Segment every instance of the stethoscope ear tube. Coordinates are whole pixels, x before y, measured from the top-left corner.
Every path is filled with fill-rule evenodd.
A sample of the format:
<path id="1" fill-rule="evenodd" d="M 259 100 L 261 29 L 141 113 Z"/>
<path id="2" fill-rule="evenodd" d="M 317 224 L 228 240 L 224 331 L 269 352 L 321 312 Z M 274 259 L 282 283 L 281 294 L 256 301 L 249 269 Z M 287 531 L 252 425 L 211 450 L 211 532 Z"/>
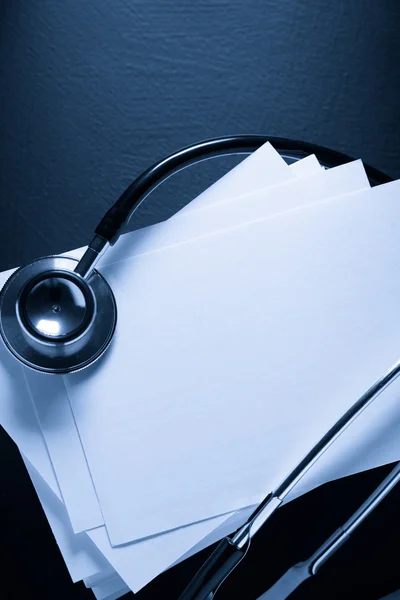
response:
<path id="1" fill-rule="evenodd" d="M 332 167 L 347 163 L 355 159 L 347 155 L 313 144 L 285 138 L 262 135 L 236 135 L 226 137 L 214 138 L 186 147 L 156 163 L 149 168 L 132 183 L 102 218 L 95 231 L 96 235 L 108 242 L 110 245 L 114 245 L 118 239 L 124 226 L 141 203 L 152 190 L 173 173 L 198 161 L 215 156 L 228 154 L 249 153 L 253 152 L 269 141 L 279 153 L 299 153 L 302 157 L 313 153 L 325 167 Z M 376 185 L 389 182 L 391 178 L 373 167 L 363 164 L 371 185 Z"/>
<path id="2" fill-rule="evenodd" d="M 240 549 L 228 538 L 224 538 L 218 545 L 207 561 L 203 565 L 198 572 L 196 576 L 189 584 L 178 600 L 211 600 L 219 587 L 226 578 L 241 561 L 246 554 L 247 548 Z"/>

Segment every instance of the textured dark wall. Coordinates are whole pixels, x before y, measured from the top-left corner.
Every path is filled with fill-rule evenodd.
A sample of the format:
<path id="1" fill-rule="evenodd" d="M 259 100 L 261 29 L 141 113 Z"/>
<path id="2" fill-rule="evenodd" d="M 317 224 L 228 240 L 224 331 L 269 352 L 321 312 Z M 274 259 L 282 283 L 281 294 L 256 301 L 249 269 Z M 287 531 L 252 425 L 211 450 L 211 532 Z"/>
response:
<path id="1" fill-rule="evenodd" d="M 400 177 L 400 119 L 399 115 L 400 3 L 396 0 L 306 0 L 135 0 L 0 0 L 0 269 L 10 268 L 39 255 L 63 251 L 86 243 L 103 212 L 139 171 L 167 153 L 199 139 L 232 133 L 259 133 L 298 138 L 317 143 L 360 157 L 391 175 Z M 81 585 L 72 587 L 19 458 L 4 434 L 0 438 L 0 541 L 2 585 L 0 595 L 5 600 L 36 597 L 44 599 L 91 598 Z M 249 591 L 242 598 L 254 598 L 290 564 L 307 556 L 349 514 L 382 477 L 382 470 L 331 484 L 284 508 L 265 535 L 257 542 L 245 569 L 237 572 L 220 597 L 232 599 L 243 584 Z M 398 495 L 388 499 L 377 515 L 329 567 L 327 575 L 298 594 L 297 598 L 376 598 L 400 585 L 397 562 L 389 548 L 399 536 Z M 209 165 L 196 173 L 183 175 L 143 206 L 131 227 L 146 225 L 169 216 L 219 173 L 217 167 Z M 138 597 L 142 599 L 174 598 L 203 555 L 160 578 Z"/>
<path id="2" fill-rule="evenodd" d="M 102 212 L 143 168 L 171 151 L 199 139 L 230 133 L 262 133 L 304 139 L 350 153 L 396 176 L 400 176 L 399 73 L 400 41 L 399 36 L 400 6 L 397 0 L 340 0 L 330 3 L 323 0 L 245 0 L 169 0 L 67 0 L 1 0 L 0 11 L 0 268 L 11 267 L 34 256 L 60 251 L 85 244 Z M 147 224 L 168 216 L 190 197 L 186 180 L 177 182 L 144 208 L 133 226 Z"/>

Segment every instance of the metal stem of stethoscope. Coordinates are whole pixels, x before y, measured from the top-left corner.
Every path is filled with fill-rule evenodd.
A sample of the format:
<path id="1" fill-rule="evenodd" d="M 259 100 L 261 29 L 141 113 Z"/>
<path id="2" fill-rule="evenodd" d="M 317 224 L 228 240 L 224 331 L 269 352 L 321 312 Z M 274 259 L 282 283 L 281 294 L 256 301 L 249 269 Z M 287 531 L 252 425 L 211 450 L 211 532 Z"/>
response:
<path id="1" fill-rule="evenodd" d="M 212 158 L 226 156 L 233 154 L 247 154 L 257 150 L 260 146 L 269 141 L 279 152 L 295 152 L 316 154 L 321 162 L 327 167 L 349 162 L 352 158 L 343 154 L 320 146 L 292 140 L 262 135 L 236 135 L 207 140 L 184 148 L 160 161 L 149 168 L 131 184 L 101 220 L 96 229 L 95 235 L 75 270 L 79 275 L 85 279 L 89 277 L 98 261 L 103 255 L 110 245 L 114 245 L 118 239 L 123 226 L 128 222 L 132 215 L 151 192 L 168 178 L 191 165 Z M 389 177 L 368 165 L 363 165 L 372 185 L 390 181 Z"/>
<path id="2" fill-rule="evenodd" d="M 110 246 L 110 243 L 106 240 L 97 235 L 95 235 L 88 246 L 84 254 L 74 270 L 75 274 L 76 273 L 86 280 L 89 278 L 99 261 L 104 255 L 107 250 Z"/>
<path id="3" fill-rule="evenodd" d="M 280 506 L 285 498 L 294 487 L 325 452 L 363 411 L 400 375 L 400 360 L 368 389 L 317 443 L 273 492 L 269 493 L 262 503 L 256 509 L 245 524 L 231 537 L 223 539 L 186 589 L 181 596 L 179 600 L 210 600 L 221 584 L 244 557 L 254 536 Z M 361 512 L 354 517 L 354 521 L 348 527 L 348 534 L 361 523 L 361 520 L 367 516 L 366 509 L 364 505 Z M 393 477 L 392 486 L 384 490 L 370 503 L 369 512 L 373 509 L 377 502 L 383 498 L 383 493 L 387 493 L 397 483 L 397 473 Z M 318 568 L 325 555 L 325 561 L 329 555 L 328 548 L 327 553 L 321 556 L 319 561 L 315 562 L 314 568 Z"/>

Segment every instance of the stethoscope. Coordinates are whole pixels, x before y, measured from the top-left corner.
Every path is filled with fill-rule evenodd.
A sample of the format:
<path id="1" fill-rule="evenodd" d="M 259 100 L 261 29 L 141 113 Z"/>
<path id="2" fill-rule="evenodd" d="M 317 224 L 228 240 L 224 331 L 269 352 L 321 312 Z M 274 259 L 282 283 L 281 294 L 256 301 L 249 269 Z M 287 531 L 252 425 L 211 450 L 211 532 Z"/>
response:
<path id="1" fill-rule="evenodd" d="M 285 153 L 299 157 L 314 153 L 326 168 L 350 162 L 351 157 L 322 147 L 286 139 L 256 135 L 215 138 L 185 148 L 154 164 L 132 183 L 103 217 L 95 230 L 95 235 L 79 261 L 71 257 L 53 256 L 41 258 L 17 269 L 6 282 L 0 294 L 0 333 L 5 345 L 15 358 L 28 367 L 44 373 L 59 374 L 70 373 L 87 367 L 102 356 L 111 343 L 117 323 L 117 306 L 111 287 L 95 267 L 110 246 L 115 244 L 132 215 L 149 193 L 173 174 L 197 162 L 218 156 L 253 152 L 269 141 L 284 157 Z M 242 527 L 232 536 L 223 539 L 182 595 L 181 600 L 210 600 L 222 582 L 244 557 L 253 537 L 279 507 L 287 495 L 324 452 L 357 417 L 400 373 L 399 361 L 357 401 L 310 451 L 275 490 L 270 492 Z M 315 574 L 318 568 L 349 536 L 349 526 L 339 530 L 308 563 L 308 575 Z M 400 468 L 394 471 L 360 510 L 351 526 L 352 531 L 390 490 L 400 478 Z M 364 165 L 372 186 L 387 182 L 391 179 L 374 168 Z"/>

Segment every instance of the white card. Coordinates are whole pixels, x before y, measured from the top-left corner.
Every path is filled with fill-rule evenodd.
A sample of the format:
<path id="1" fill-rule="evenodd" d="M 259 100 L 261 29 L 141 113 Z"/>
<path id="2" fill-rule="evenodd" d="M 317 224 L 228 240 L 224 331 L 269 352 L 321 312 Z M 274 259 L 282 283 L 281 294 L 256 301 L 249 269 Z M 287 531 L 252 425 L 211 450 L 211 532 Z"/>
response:
<path id="1" fill-rule="evenodd" d="M 112 567 L 110 571 L 101 571 L 96 574 L 92 575 L 93 576 L 83 578 L 84 585 L 88 588 L 99 587 L 103 584 L 116 577 L 119 577 L 116 572 Z"/>
<path id="2" fill-rule="evenodd" d="M 300 172 L 300 168 L 303 174 L 315 170 L 315 165 L 318 164 L 314 157 L 309 157 L 309 158 L 299 162 L 292 166 L 292 170 Z M 53 531 L 57 532 L 57 528 L 62 527 L 63 523 L 59 519 L 54 522 L 54 516 L 52 513 L 54 510 L 50 499 L 50 505 L 47 511 L 52 525 Z M 70 527 L 67 519 L 64 521 L 65 525 L 65 531 L 61 533 L 61 541 L 58 535 L 58 540 L 62 551 L 64 550 L 64 557 L 65 555 L 65 543 L 64 538 L 68 536 Z M 72 552 L 73 556 L 70 560 L 71 564 L 72 577 L 75 580 L 77 576 L 73 573 L 76 560 L 75 552 Z M 76 543 L 79 536 L 78 538 L 72 541 L 71 546 L 72 548 L 76 547 Z M 52 489 L 56 488 L 53 481 Z M 46 509 L 46 504 L 44 504 L 44 508 Z M 311 159 L 314 159 L 313 164 Z M 53 495 L 54 491 L 50 494 Z"/>
<path id="3" fill-rule="evenodd" d="M 50 425 L 50 448 L 51 446 L 51 435 L 53 434 L 57 443 L 59 433 L 58 428 L 54 428 L 54 434 L 51 425 L 52 419 L 54 416 L 54 406 L 58 409 L 57 388 L 61 388 L 61 392 L 63 392 L 63 386 L 59 378 L 50 378 L 27 371 L 27 375 L 30 379 L 31 384 L 35 396 L 39 396 L 34 383 L 39 383 L 38 392 L 45 383 L 47 392 L 43 395 L 46 399 L 53 398 L 51 403 L 48 399 L 42 405 L 38 404 L 39 413 L 45 425 L 48 419 Z M 362 186 L 366 183 L 366 179 L 362 169 L 361 163 L 355 163 L 352 165 L 347 165 L 331 171 L 325 174 L 326 184 L 330 189 L 331 193 L 349 188 L 349 183 L 356 187 Z M 80 486 L 76 504 L 77 508 L 82 507 L 82 486 Z M 66 457 L 69 473 L 71 473 L 70 468 L 74 463 L 71 459 L 71 450 Z M 74 468 L 73 487 L 76 494 L 76 475 L 77 469 Z M 322 189 L 315 185 L 314 190 L 314 198 L 319 197 L 318 190 Z M 61 458 L 65 456 L 64 447 L 60 447 L 59 451 Z M 68 436 L 68 446 L 70 450 L 72 446 L 70 436 Z M 312 196 L 307 196 L 307 201 L 311 201 Z M 249 205 L 241 204 L 242 209 Z M 275 206 L 280 206 L 278 202 Z M 64 499 L 66 498 L 64 489 Z M 346 181 L 346 185 L 342 184 Z"/>
<path id="4" fill-rule="evenodd" d="M 91 541 L 85 533 L 74 534 L 66 512 L 62 502 L 44 481 L 26 457 L 22 454 L 23 459 L 47 518 L 60 550 L 62 554 L 73 582 L 79 581 L 86 577 L 90 577 L 96 574 L 100 571 L 104 573 L 113 571 L 111 566 L 101 553 Z"/>
<path id="5" fill-rule="evenodd" d="M 251 154 L 217 181 L 191 202 L 181 209 L 178 214 L 184 214 L 189 211 L 210 205 L 215 204 L 217 197 L 222 201 L 225 199 L 236 198 L 248 194 L 250 189 L 253 192 L 265 188 L 267 181 L 269 186 L 281 182 L 283 178 L 288 178 L 282 167 L 284 162 L 287 170 L 287 164 L 277 151 L 276 152 L 268 141 L 256 151 Z M 251 181 L 249 181 L 249 174 L 251 171 Z M 303 171 L 303 165 L 300 169 Z"/>
<path id="6" fill-rule="evenodd" d="M 52 491 L 24 457 L 25 462 L 55 537 L 74 581 L 85 573 L 88 578 L 85 584 L 100 588 L 104 584 L 115 578 L 108 565 L 107 560 L 132 591 L 136 592 L 166 569 L 215 542 L 219 537 L 232 532 L 246 519 L 250 511 L 240 511 L 241 514 L 231 518 L 225 526 L 215 529 L 225 522 L 225 517 L 219 517 L 143 541 L 112 549 L 104 526 L 85 533 L 74 534 L 72 530 L 64 504 Z M 96 561 L 100 551 L 101 561 Z"/>
<path id="7" fill-rule="evenodd" d="M 315 202 L 321 198 L 338 194 L 347 190 L 352 191 L 369 186 L 361 161 L 356 162 L 338 167 L 329 171 L 320 171 L 311 177 L 305 177 L 278 187 L 270 188 L 261 194 L 249 195 L 245 201 L 233 200 L 198 212 L 196 221 L 189 215 L 176 218 L 174 230 L 167 229 L 167 224 L 163 223 L 148 228 L 147 235 L 140 229 L 140 240 L 133 240 L 135 232 L 131 233 L 131 242 L 136 241 L 136 250 L 138 255 L 146 253 L 163 242 L 166 246 L 193 238 L 207 235 L 212 223 L 215 230 L 238 226 L 245 220 L 253 220 L 267 214 L 289 209 L 298 205 Z M 69 403 L 65 401 L 65 378 L 49 378 L 45 375 L 26 370 L 26 375 L 32 393 L 46 443 L 57 474 L 60 487 L 75 532 L 83 531 L 98 526 L 104 522 L 83 454 L 79 437 L 75 429 L 75 422 L 71 413 Z M 120 272 L 122 280 L 125 276 L 125 268 L 129 261 L 123 260 L 118 264 L 113 254 L 110 259 L 113 270 Z M 66 443 L 70 452 L 65 453 Z M 103 263 L 100 270 L 105 268 Z M 132 246 L 130 252 L 132 258 Z"/>
<path id="8" fill-rule="evenodd" d="M 64 378 L 49 378 L 45 375 L 26 370 L 26 375 L 35 403 L 37 412 L 48 450 L 56 472 L 62 496 L 68 511 L 74 531 L 78 533 L 102 525 L 104 521 L 90 475 L 68 402 L 60 400 L 65 397 Z M 218 227 L 229 226 L 230 222 L 236 223 L 247 214 L 251 206 L 248 201 L 241 200 L 238 214 L 232 212 L 233 208 L 227 213 L 228 203 L 221 202 L 225 196 L 220 194 L 214 197 L 220 200 L 219 206 L 212 206 L 210 201 L 207 209 L 197 211 L 195 217 L 188 213 L 179 221 L 177 216 L 172 220 L 137 231 L 125 236 L 123 240 L 106 255 L 103 264 L 116 265 L 118 258 L 124 262 L 130 256 L 183 241 L 195 236 L 204 235 Z M 299 165 L 295 173 L 299 175 L 303 173 L 309 174 L 318 169 L 318 174 L 322 172 L 315 158 L 301 162 L 302 170 Z M 283 162 L 284 169 L 279 169 L 281 178 L 298 181 L 294 175 L 290 176 L 292 169 Z M 367 180 L 359 163 L 357 172 L 359 176 L 354 178 L 359 183 Z M 266 149 L 271 153 L 271 146 L 259 151 L 267 162 Z M 70 450 L 65 453 L 65 442 Z M 56 425 L 62 426 L 62 433 Z M 275 158 L 272 163 L 277 167 Z M 62 437 L 64 444 L 59 444 Z M 346 166 L 343 171 L 349 172 Z M 228 179 L 228 173 L 224 179 Z"/>
<path id="9" fill-rule="evenodd" d="M 82 536 L 71 539 L 70 525 L 66 512 L 63 516 L 54 504 L 55 497 L 61 505 L 59 489 L 51 465 L 46 458 L 46 450 L 41 436 L 36 434 L 36 416 L 30 404 L 23 406 L 23 402 L 26 394 L 25 381 L 18 375 L 19 366 L 2 346 L 1 352 L 4 357 L 2 364 L 4 371 L 16 375 L 4 381 L 5 398 L 9 400 L 10 404 L 2 404 L 2 422 L 14 439 L 18 438 L 17 430 L 20 416 L 24 415 L 23 425 L 24 439 L 19 442 L 20 446 L 31 459 L 44 477 L 50 487 L 47 502 L 43 503 L 49 520 L 74 581 L 82 575 L 93 579 L 97 576 L 101 577 L 102 573 L 95 573 L 102 566 L 96 563 L 96 549 L 94 553 L 95 557 L 90 556 L 89 545 L 84 539 L 80 547 L 78 543 Z M 287 176 L 288 169 L 286 164 L 267 144 L 256 153 L 265 162 L 272 162 L 274 175 L 269 179 L 273 180 L 278 174 Z M 320 168 L 318 162 L 313 155 L 292 165 L 290 171 L 298 176 L 309 174 Z M 235 170 L 224 177 L 225 183 L 224 188 L 219 188 L 218 195 L 210 195 L 211 188 L 201 195 L 210 204 L 227 199 L 232 193 L 233 187 L 228 185 L 230 178 Z M 127 239 L 133 234 L 123 235 L 117 248 L 123 251 L 130 250 L 126 246 Z M 251 169 L 247 169 L 247 176 L 252 170 L 252 182 L 254 178 L 254 169 L 258 167 L 252 160 Z M 1 274 L 1 278 L 4 283 L 13 270 Z M 79 258 L 84 249 L 79 249 L 72 254 Z M 87 559 L 83 558 L 78 565 L 79 557 L 81 553 L 89 555 Z M 249 164 L 248 160 L 242 163 L 242 178 L 244 174 L 244 165 Z M 69 444 L 70 455 L 74 445 Z M 254 179 L 260 183 L 260 175 Z M 208 527 L 214 526 L 212 521 Z M 11 381 L 17 382 L 11 386 Z M 6 394 L 8 387 L 10 392 Z"/>
<path id="10" fill-rule="evenodd" d="M 116 339 L 102 362 L 64 380 L 112 545 L 121 544 L 259 502 L 268 488 L 275 485 L 287 470 L 371 382 L 371 373 L 378 377 L 397 357 L 393 345 L 398 296 L 387 265 L 396 278 L 398 239 L 394 224 L 400 207 L 393 186 L 380 187 L 347 199 L 328 202 L 249 225 L 130 260 L 124 278 L 118 269 L 104 267 L 104 272 L 115 293 L 125 327 L 117 328 Z M 122 356 L 130 356 L 132 366 L 127 370 Z M 138 390 L 138 402 L 131 397 Z M 228 430 L 221 436 L 221 424 Z"/>
<path id="11" fill-rule="evenodd" d="M 299 197 L 303 199 L 303 202 L 309 202 L 316 201 L 321 195 L 321 189 L 314 185 L 312 191 L 305 187 L 301 190 L 299 184 L 296 191 L 296 202 L 299 201 Z M 347 165 L 323 174 L 325 178 L 333 180 L 335 175 L 339 175 L 341 173 L 349 172 L 350 166 Z M 281 196 L 276 196 L 273 198 L 275 201 L 275 211 L 285 206 L 284 198 Z M 267 200 L 260 197 L 258 211 L 263 207 L 265 211 L 269 206 L 266 201 Z M 232 209 L 233 202 L 231 202 L 230 207 L 229 218 L 237 217 L 236 216 Z M 242 211 L 244 204 L 235 202 L 238 211 Z M 250 200 L 246 200 L 246 212 L 248 211 L 250 204 Z M 222 227 L 226 222 L 227 218 L 222 218 L 220 222 Z M 289 196 L 285 196 L 293 203 L 293 193 Z M 240 219 L 239 222 L 243 219 L 242 213 L 239 212 Z M 331 193 L 334 193 L 335 187 L 331 186 Z M 354 163 L 354 169 L 358 163 Z M 139 248 L 143 252 L 143 246 Z M 70 464 L 67 464 L 68 468 L 70 469 Z M 260 213 L 255 211 L 255 215 Z M 300 194 L 303 190 L 303 195 Z M 58 437 L 56 441 L 60 439 Z M 321 174 L 321 179 L 323 178 Z"/>
<path id="12" fill-rule="evenodd" d="M 123 581 L 119 576 L 116 576 L 108 581 L 97 586 L 93 586 L 92 590 L 96 599 L 97 600 L 113 600 L 119 598 L 130 591 L 129 589 Z"/>

